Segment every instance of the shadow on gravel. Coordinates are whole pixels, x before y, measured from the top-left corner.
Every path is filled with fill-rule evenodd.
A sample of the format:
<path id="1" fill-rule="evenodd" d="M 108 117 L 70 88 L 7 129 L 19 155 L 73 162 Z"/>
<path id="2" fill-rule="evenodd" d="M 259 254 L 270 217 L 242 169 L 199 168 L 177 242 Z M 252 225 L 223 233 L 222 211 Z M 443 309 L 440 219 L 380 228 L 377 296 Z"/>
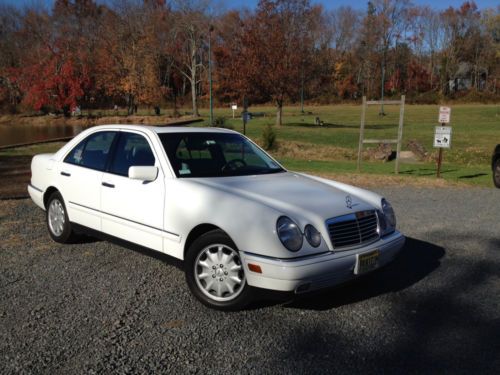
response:
<path id="1" fill-rule="evenodd" d="M 90 242 L 94 242 L 103 240 L 111 243 L 139 253 L 161 261 L 169 265 L 176 267 L 181 270 L 184 271 L 183 261 L 173 257 L 151 249 L 118 238 L 102 233 L 86 230 L 86 233 L 84 237 L 88 238 Z"/>
<path id="2" fill-rule="evenodd" d="M 411 286 L 424 278 L 440 266 L 440 259 L 444 256 L 445 252 L 443 248 L 427 242 L 407 237 L 405 246 L 393 262 L 378 271 L 339 287 L 304 295 L 297 298 L 286 306 L 292 308 L 320 310 L 325 310 L 362 301 L 383 294 L 402 290 Z"/>
<path id="3" fill-rule="evenodd" d="M 336 358 L 334 353 L 343 353 L 348 347 L 352 356 L 346 361 L 360 372 L 403 373 L 466 373 L 497 374 L 500 363 L 500 343 L 498 336 L 500 325 L 495 294 L 495 283 L 500 276 L 500 263 L 496 258 L 472 259 L 464 253 L 450 253 L 446 263 L 446 269 L 437 277 L 418 290 L 393 296 L 385 301 L 384 329 L 376 331 L 380 322 L 363 320 L 357 313 L 348 318 L 357 328 L 347 335 L 315 329 L 301 330 L 299 325 L 290 328 L 287 350 L 275 361 L 299 366 L 295 359 L 305 358 L 312 353 L 318 359 L 308 371 L 323 370 Z M 401 290 L 420 280 L 439 266 L 444 250 L 437 246 L 410 238 L 402 256 L 390 267 L 351 286 L 298 301 L 290 306 L 298 308 L 325 309 L 358 301 L 395 290 Z M 498 245 L 500 241 L 489 238 L 477 238 L 480 241 Z M 456 235 L 470 242 L 474 234 Z M 332 311 L 332 319 L 343 318 Z M 379 343 L 378 347 L 371 345 L 375 339 Z M 363 314 L 370 314 L 368 309 Z"/>

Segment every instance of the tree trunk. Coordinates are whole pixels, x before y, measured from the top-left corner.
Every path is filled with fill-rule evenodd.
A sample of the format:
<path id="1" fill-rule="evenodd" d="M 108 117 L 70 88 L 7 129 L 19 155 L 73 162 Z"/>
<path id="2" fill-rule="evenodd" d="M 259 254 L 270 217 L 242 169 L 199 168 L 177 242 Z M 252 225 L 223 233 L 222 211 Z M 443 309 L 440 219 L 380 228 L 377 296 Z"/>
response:
<path id="1" fill-rule="evenodd" d="M 280 100 L 276 102 L 277 107 L 276 120 L 276 126 L 281 126 L 282 124 L 282 108 L 283 104 L 281 100 Z"/>
<path id="2" fill-rule="evenodd" d="M 191 83 L 191 87 L 192 103 L 192 108 L 193 116 L 198 117 L 199 117 L 199 115 L 197 105 L 196 85 L 196 83 L 195 78 Z"/>
<path id="3" fill-rule="evenodd" d="M 191 72 L 190 81 L 191 87 L 192 101 L 193 117 L 199 117 L 199 114 L 197 104 L 197 65 L 196 54 L 197 50 L 196 43 L 193 39 L 191 42 L 191 59 L 190 64 L 191 62 L 190 74 Z"/>
<path id="4" fill-rule="evenodd" d="M 134 100 L 134 96 L 131 94 L 129 94 L 128 99 L 128 104 L 127 115 L 132 115 L 134 112 L 134 104 L 135 106 Z"/>

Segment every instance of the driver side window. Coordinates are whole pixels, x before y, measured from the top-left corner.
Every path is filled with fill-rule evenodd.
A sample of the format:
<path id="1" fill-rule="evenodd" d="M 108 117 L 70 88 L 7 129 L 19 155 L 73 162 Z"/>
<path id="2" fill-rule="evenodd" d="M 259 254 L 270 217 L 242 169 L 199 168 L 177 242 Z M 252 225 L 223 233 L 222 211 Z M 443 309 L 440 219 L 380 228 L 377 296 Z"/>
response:
<path id="1" fill-rule="evenodd" d="M 110 167 L 109 172 L 115 174 L 124 176 L 128 176 L 129 167 L 134 166 L 155 166 L 155 157 L 146 139 L 141 135 L 133 133 L 121 132 L 116 148 L 113 160 Z"/>

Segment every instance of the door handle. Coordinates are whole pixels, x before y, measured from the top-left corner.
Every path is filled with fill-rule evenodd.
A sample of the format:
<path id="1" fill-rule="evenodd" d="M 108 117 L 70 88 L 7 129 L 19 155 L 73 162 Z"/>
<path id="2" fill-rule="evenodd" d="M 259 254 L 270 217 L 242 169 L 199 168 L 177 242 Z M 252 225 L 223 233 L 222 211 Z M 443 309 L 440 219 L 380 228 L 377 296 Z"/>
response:
<path id="1" fill-rule="evenodd" d="M 59 173 L 63 176 L 69 177 L 72 175 L 70 173 L 62 171 L 62 172 Z"/>
<path id="2" fill-rule="evenodd" d="M 105 182 L 102 182 L 102 186 L 110 188 L 114 188 L 115 186 L 116 185 Z"/>

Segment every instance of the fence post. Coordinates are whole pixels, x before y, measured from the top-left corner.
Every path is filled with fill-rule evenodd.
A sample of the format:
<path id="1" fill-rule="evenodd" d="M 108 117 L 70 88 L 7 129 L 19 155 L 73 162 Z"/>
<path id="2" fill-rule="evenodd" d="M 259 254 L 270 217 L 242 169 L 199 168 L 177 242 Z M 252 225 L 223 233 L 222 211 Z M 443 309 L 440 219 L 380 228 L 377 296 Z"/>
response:
<path id="1" fill-rule="evenodd" d="M 405 108 L 405 95 L 401 95 L 400 114 L 398 132 L 397 153 L 396 158 L 395 169 L 395 173 L 399 175 L 399 170 L 400 156 L 403 132 L 404 106 Z"/>
<path id="2" fill-rule="evenodd" d="M 361 164 L 362 150 L 363 146 L 364 134 L 365 123 L 366 107 L 367 106 L 366 101 L 366 96 L 363 96 L 362 101 L 362 112 L 361 116 L 360 133 L 358 148 L 358 156 L 357 167 L 357 171 L 360 172 Z"/>

